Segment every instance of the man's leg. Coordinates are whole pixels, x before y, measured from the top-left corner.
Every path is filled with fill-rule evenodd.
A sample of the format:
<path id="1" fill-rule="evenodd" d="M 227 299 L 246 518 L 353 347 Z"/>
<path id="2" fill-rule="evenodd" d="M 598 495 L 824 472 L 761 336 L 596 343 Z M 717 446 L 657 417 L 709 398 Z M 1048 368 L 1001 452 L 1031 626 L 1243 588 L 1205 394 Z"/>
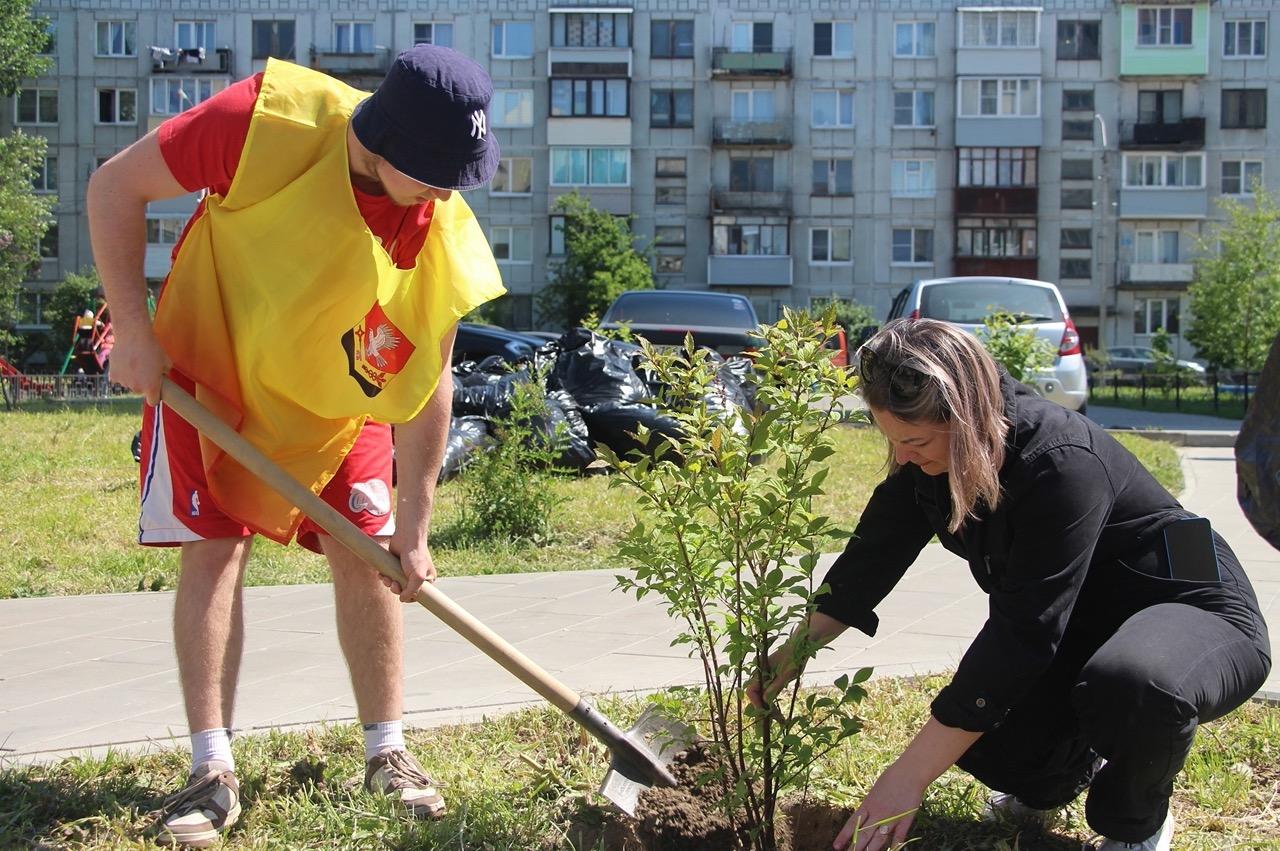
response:
<path id="1" fill-rule="evenodd" d="M 376 571 L 331 536 L 323 535 L 319 538 L 333 575 L 338 638 L 349 669 L 359 717 L 365 731 L 366 751 L 366 788 L 397 796 L 413 816 L 437 818 L 444 814 L 445 803 L 434 782 L 408 753 L 403 740 L 403 604 L 381 582 Z"/>

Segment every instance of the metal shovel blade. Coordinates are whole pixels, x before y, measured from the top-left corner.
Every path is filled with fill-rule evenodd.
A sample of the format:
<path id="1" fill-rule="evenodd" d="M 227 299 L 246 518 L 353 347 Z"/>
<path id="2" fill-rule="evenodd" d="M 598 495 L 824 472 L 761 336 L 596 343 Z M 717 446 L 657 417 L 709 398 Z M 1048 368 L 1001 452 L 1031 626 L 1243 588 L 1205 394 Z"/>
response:
<path id="1" fill-rule="evenodd" d="M 657 705 L 650 704 L 625 735 L 627 740 L 646 753 L 651 761 L 670 766 L 675 755 L 688 748 L 697 737 L 693 727 L 677 720 L 667 718 Z M 654 784 L 650 774 L 634 760 L 625 759 L 616 748 L 612 750 L 610 766 L 601 784 L 599 791 L 625 813 L 634 817 L 640 795 Z"/>

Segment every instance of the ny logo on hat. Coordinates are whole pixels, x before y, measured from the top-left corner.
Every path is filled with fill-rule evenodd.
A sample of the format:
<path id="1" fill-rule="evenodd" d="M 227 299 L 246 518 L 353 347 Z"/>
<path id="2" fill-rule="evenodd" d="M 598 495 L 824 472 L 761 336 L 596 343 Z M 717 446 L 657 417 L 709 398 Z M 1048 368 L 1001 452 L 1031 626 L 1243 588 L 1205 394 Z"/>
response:
<path id="1" fill-rule="evenodd" d="M 472 127 L 470 133 L 471 137 L 478 140 L 483 140 L 487 131 L 487 121 L 485 113 L 481 110 L 477 110 L 472 112 L 470 116 Z"/>

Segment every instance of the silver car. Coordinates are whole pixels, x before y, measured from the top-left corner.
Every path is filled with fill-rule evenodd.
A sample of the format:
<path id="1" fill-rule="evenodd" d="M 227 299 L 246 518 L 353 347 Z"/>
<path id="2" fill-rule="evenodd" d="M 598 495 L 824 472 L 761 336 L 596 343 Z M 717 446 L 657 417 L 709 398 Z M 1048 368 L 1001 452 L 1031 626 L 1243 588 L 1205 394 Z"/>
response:
<path id="1" fill-rule="evenodd" d="M 1057 287 L 1050 282 L 1010 277 L 964 276 L 919 280 L 900 292 L 894 299 L 888 318 L 930 318 L 954 323 L 972 332 L 982 328 L 984 319 L 1000 310 L 1024 318 L 1027 327 L 1033 327 L 1038 335 L 1052 344 L 1057 354 L 1053 365 L 1036 375 L 1031 382 L 1043 396 L 1068 408 L 1084 413 L 1087 407 L 1088 381 L 1079 336 Z"/>

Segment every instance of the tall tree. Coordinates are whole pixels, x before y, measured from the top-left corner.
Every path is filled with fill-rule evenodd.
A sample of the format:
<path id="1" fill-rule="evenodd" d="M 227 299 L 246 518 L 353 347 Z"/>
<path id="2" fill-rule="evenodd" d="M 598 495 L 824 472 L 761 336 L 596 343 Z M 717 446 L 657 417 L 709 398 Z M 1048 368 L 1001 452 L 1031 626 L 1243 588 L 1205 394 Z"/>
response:
<path id="1" fill-rule="evenodd" d="M 1191 318 L 1186 331 L 1187 340 L 1196 346 L 1200 355 L 1219 367 L 1259 372 L 1280 326 L 1280 210 L 1276 197 L 1255 183 L 1253 205 L 1247 205 L 1234 199 L 1224 199 L 1220 205 L 1227 215 L 1227 222 L 1213 226 L 1201 243 L 1193 281 L 1189 288 Z"/>
<path id="2" fill-rule="evenodd" d="M 16 295 L 32 267 L 39 259 L 40 242 L 49 227 L 52 208 L 56 201 L 52 197 L 33 195 L 33 183 L 44 163 L 45 139 L 16 132 L 0 140 L 0 346 L 8 347 L 16 310 Z M 0 96 L 8 97 L 20 91 L 22 80 L 42 73 L 50 63 L 49 58 L 40 54 L 48 39 L 45 21 L 31 17 L 32 0 L 0 0 Z"/>
<path id="3" fill-rule="evenodd" d="M 588 199 L 575 191 L 556 200 L 552 213 L 564 216 L 565 257 L 553 266 L 551 280 L 538 297 L 539 311 L 543 320 L 555 326 L 574 327 L 590 317 L 599 317 L 619 294 L 629 289 L 653 289 L 653 275 L 647 248 L 638 248 L 628 220 L 592 207 Z"/>

